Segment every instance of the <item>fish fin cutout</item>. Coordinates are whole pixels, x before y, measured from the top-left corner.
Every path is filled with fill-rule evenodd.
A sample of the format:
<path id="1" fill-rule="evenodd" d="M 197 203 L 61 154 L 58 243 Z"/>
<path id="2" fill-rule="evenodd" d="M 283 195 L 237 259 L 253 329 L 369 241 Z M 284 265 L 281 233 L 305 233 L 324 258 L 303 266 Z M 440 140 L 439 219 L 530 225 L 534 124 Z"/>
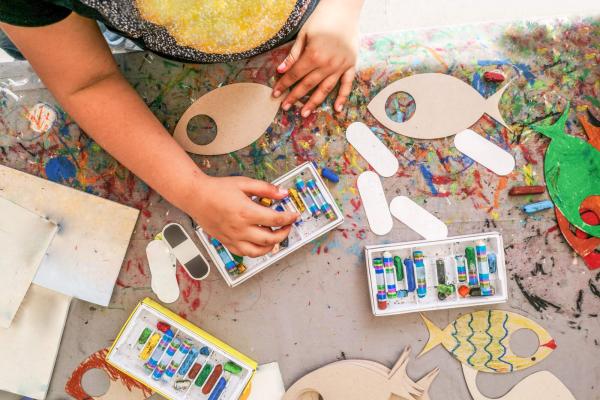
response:
<path id="1" fill-rule="evenodd" d="M 442 343 L 443 339 L 443 331 L 421 313 L 420 315 L 424 322 L 428 330 L 429 334 L 429 338 L 427 343 L 421 352 L 417 357 L 418 358 L 428 352 L 435 347 Z"/>
<path id="2" fill-rule="evenodd" d="M 559 119 L 555 123 L 551 125 L 540 125 L 536 124 L 531 126 L 532 129 L 539 133 L 552 139 L 557 138 L 565 134 L 566 121 L 567 121 L 570 108 L 570 102 L 568 102 L 566 107 Z"/>
<path id="3" fill-rule="evenodd" d="M 388 374 L 388 379 L 392 379 L 395 376 L 400 372 L 400 375 L 405 374 L 406 374 L 406 368 L 408 363 L 409 357 L 411 351 L 410 347 L 405 347 L 405 348 L 400 356 L 400 357 L 390 371 L 389 376 Z"/>
<path id="4" fill-rule="evenodd" d="M 431 371 L 419 380 L 416 383 L 426 392 L 428 391 L 431 385 L 440 372 L 440 369 L 436 367 L 436 368 Z"/>
<path id="5" fill-rule="evenodd" d="M 510 126 L 506 122 L 502 116 L 499 109 L 499 104 L 502 96 L 506 90 L 512 82 L 511 80 L 494 94 L 485 100 L 484 112 L 501 124 L 510 130 Z"/>

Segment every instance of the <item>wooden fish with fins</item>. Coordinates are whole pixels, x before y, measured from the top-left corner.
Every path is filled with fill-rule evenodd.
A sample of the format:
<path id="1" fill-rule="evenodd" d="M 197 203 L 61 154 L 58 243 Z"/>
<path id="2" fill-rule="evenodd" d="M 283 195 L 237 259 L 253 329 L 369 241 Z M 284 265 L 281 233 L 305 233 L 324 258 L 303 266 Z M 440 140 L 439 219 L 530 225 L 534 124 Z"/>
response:
<path id="1" fill-rule="evenodd" d="M 545 329 L 533 321 L 519 314 L 501 310 L 485 310 L 462 315 L 442 330 L 421 314 L 429 332 L 430 337 L 419 357 L 440 344 L 462 363 L 466 364 L 479 371 L 494 373 L 504 373 L 516 371 L 532 366 L 547 357 L 556 347 L 556 343 Z M 520 329 L 529 329 L 537 335 L 540 344 L 536 352 L 529 357 L 521 357 L 514 354 L 510 349 L 510 341 L 512 334 Z"/>
<path id="2" fill-rule="evenodd" d="M 570 105 L 568 105 L 560 117 L 553 125 L 533 125 L 532 129 L 550 138 L 551 141 L 546 151 L 544 166 L 545 179 L 548 191 L 553 202 L 571 224 L 588 234 L 595 237 L 600 237 L 600 225 L 590 225 L 583 220 L 580 213 L 580 207 L 585 200 L 591 197 L 600 196 L 600 151 L 591 144 L 579 138 L 569 135 L 565 131 Z"/>
<path id="3" fill-rule="evenodd" d="M 488 115 L 501 124 L 509 128 L 499 111 L 498 104 L 508 84 L 504 86 L 497 92 L 487 99 L 483 97 L 472 87 L 461 80 L 450 75 L 438 73 L 424 73 L 406 77 L 392 83 L 379 92 L 368 105 L 368 109 L 382 125 L 393 131 L 402 135 L 419 139 L 435 139 L 454 135 L 470 127 L 478 121 L 484 113 Z M 404 122 L 397 122 L 390 119 L 385 110 L 386 102 L 392 94 L 404 92 L 412 96 L 416 105 L 415 111 L 411 118 Z"/>
<path id="4" fill-rule="evenodd" d="M 436 368 L 417 382 L 413 382 L 406 373 L 410 349 L 406 348 L 392 369 L 386 367 L 376 362 L 363 360 L 346 360 L 333 363 L 312 372 L 300 379 L 287 390 L 282 400 L 305 400 L 312 399 L 333 400 L 388 400 L 394 396 L 408 400 L 429 400 L 428 391 L 430 385 L 440 371 Z"/>

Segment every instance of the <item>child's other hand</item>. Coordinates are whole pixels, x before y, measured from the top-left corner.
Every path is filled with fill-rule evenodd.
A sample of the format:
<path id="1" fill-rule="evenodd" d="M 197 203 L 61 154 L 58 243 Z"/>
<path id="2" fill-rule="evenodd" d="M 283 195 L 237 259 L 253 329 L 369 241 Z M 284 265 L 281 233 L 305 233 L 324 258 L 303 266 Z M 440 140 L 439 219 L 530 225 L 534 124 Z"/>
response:
<path id="1" fill-rule="evenodd" d="M 201 186 L 197 192 L 201 194 L 199 198 L 191 198 L 187 204 L 186 210 L 198 222 L 205 232 L 221 241 L 232 253 L 242 256 L 258 257 L 271 251 L 275 244 L 279 243 L 287 237 L 293 224 L 300 214 L 289 212 L 278 212 L 253 202 L 249 196 L 265 197 L 277 200 L 287 197 L 287 192 L 269 183 L 244 177 L 229 177 L 219 178 L 207 177 L 200 182 Z M 269 227 L 282 227 L 274 231 Z"/>
<path id="2" fill-rule="evenodd" d="M 294 84 L 296 85 L 282 102 L 282 109 L 287 110 L 299 99 L 307 94 L 311 90 L 315 89 L 307 103 L 302 107 L 301 115 L 306 118 L 315 108 L 321 104 L 340 80 L 340 86 L 334 105 L 335 112 L 340 112 L 350 93 L 355 72 L 355 66 L 358 50 L 358 18 L 361 2 L 346 0 L 322 0 L 308 19 L 298 34 L 297 38 L 288 56 L 277 68 L 277 72 L 284 74 L 275 85 L 273 91 L 273 96 L 278 97 Z"/>

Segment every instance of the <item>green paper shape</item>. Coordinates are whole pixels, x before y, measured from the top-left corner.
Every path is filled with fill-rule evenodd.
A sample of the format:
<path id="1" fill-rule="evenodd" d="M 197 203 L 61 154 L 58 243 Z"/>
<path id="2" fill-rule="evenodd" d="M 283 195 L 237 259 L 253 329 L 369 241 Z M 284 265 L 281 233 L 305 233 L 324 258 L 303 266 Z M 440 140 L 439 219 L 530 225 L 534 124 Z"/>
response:
<path id="1" fill-rule="evenodd" d="M 551 198 L 555 205 L 564 215 L 571 224 L 592 236 L 600 237 L 600 225 L 589 225 L 582 220 L 579 210 L 582 202 L 590 196 L 600 196 L 600 151 L 586 141 L 570 135 L 565 130 L 570 106 L 569 103 L 560 118 L 552 125 L 533 125 L 532 129 L 552 139 L 545 153 L 544 169 L 546 184 Z"/>

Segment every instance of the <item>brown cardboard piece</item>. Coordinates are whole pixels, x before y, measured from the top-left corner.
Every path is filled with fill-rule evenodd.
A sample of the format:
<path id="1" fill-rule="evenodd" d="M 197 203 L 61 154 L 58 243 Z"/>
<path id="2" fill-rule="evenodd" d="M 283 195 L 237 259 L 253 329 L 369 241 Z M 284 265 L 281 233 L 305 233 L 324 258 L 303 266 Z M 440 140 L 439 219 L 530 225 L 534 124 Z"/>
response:
<path id="1" fill-rule="evenodd" d="M 406 369 L 409 359 L 410 349 L 406 348 L 392 369 L 372 361 L 362 360 L 346 360 L 333 363 L 321 368 L 306 375 L 289 388 L 282 400 L 311 400 L 318 399 L 319 395 L 325 400 L 334 400 L 338 399 L 351 400 L 389 400 L 392 395 L 409 400 L 429 400 L 427 392 L 431 383 L 437 374 L 439 369 L 433 370 L 418 382 L 413 382 L 406 373 Z"/>
<path id="2" fill-rule="evenodd" d="M 204 155 L 217 155 L 230 153 L 250 145 L 262 135 L 272 122 L 285 95 L 275 98 L 271 95 L 272 89 L 265 85 L 254 83 L 234 83 L 216 89 L 199 98 L 184 112 L 175 129 L 174 134 L 175 139 L 187 152 Z M 187 130 L 189 121 L 196 115 L 207 115 L 216 123 L 217 135 L 213 141 L 205 145 L 198 145 L 190 140 Z"/>
<path id="3" fill-rule="evenodd" d="M 575 398 L 569 390 L 558 378 L 548 371 L 540 371 L 532 374 L 526 377 L 514 386 L 509 392 L 502 396 L 497 398 L 489 398 L 480 393 L 476 383 L 476 379 L 478 371 L 464 364 L 461 363 L 466 384 L 473 400 L 517 400 L 532 399 L 555 400 L 575 400 Z"/>

